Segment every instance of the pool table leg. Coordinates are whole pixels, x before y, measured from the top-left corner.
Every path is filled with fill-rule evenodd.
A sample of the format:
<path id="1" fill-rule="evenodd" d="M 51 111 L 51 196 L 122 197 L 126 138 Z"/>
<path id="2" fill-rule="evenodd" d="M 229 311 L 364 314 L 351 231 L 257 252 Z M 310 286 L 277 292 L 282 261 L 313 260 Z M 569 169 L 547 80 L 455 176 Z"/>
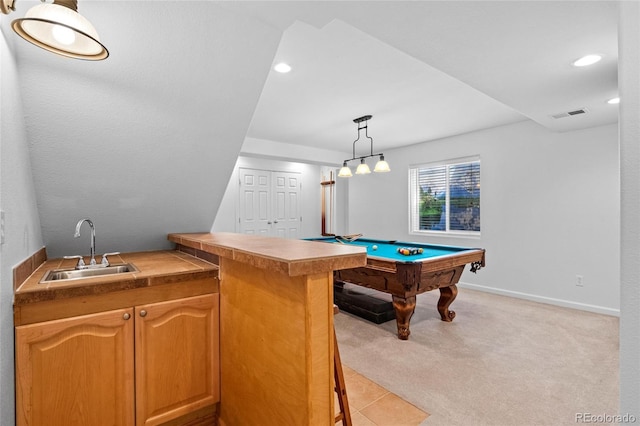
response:
<path id="1" fill-rule="evenodd" d="M 455 284 L 450 286 L 440 288 L 440 297 L 437 306 L 438 312 L 440 313 L 442 321 L 451 322 L 455 318 L 456 314 L 455 312 L 448 309 L 451 304 L 455 299 L 458 293 L 457 287 Z"/>
<path id="2" fill-rule="evenodd" d="M 407 341 L 410 334 L 409 323 L 415 309 L 416 303 L 416 297 L 414 296 L 404 298 L 398 296 L 392 295 L 393 306 L 395 312 L 399 339 Z"/>

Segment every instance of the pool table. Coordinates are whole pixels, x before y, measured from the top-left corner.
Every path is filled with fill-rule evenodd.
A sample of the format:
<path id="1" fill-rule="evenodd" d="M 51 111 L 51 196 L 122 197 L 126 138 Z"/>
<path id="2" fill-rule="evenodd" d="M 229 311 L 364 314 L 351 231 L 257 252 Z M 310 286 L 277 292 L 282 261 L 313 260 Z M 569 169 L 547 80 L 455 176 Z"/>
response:
<path id="1" fill-rule="evenodd" d="M 466 265 L 470 263 L 470 271 L 475 272 L 485 265 L 485 249 L 428 244 L 358 238 L 353 241 L 339 237 L 308 238 L 308 240 L 339 244 L 347 244 L 364 247 L 367 251 L 367 266 L 334 271 L 334 282 L 339 283 L 349 283 L 381 291 L 392 295 L 392 302 L 396 318 L 399 339 L 407 340 L 410 334 L 409 322 L 416 306 L 416 295 L 435 289 L 440 289 L 440 297 L 437 305 L 442 321 L 451 322 L 457 314 L 448 308 L 457 296 L 457 284 Z M 398 252 L 400 247 L 416 254 L 405 255 Z"/>

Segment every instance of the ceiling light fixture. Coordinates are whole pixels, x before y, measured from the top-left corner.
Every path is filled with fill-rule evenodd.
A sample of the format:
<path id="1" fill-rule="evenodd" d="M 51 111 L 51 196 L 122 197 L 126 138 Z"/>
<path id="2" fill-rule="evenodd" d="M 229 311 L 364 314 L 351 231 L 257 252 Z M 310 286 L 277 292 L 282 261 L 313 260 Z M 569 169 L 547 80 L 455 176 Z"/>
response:
<path id="1" fill-rule="evenodd" d="M 274 66 L 274 70 L 280 73 L 287 73 L 291 71 L 291 66 L 286 63 L 282 62 L 280 63 L 279 63 Z"/>
<path id="2" fill-rule="evenodd" d="M 620 102 L 620 98 L 618 97 L 614 97 L 616 98 L 613 98 L 607 101 L 608 104 L 619 104 Z"/>
<path id="3" fill-rule="evenodd" d="M 46 3 L 42 0 L 42 3 L 33 7 L 26 12 L 25 17 L 12 21 L 12 28 L 20 36 L 31 43 L 48 51 L 71 58 L 89 60 L 102 60 L 108 57 L 109 53 L 105 46 L 100 42 L 97 32 L 91 23 L 84 17 L 77 12 L 77 0 L 56 0 L 52 3 Z M 0 0 L 0 12 L 8 14 L 15 9 L 15 0 Z"/>
<path id="4" fill-rule="evenodd" d="M 351 159 L 344 160 L 343 165 L 338 174 L 339 177 L 351 177 L 352 175 L 351 169 L 348 166 L 348 162 L 360 158 L 360 163 L 356 170 L 356 174 L 367 174 L 371 173 L 369 166 L 365 163 L 365 159 L 370 157 L 379 156 L 379 160 L 374 168 L 374 172 L 389 172 L 390 170 L 388 163 L 386 162 L 382 153 L 376 154 L 373 153 L 373 139 L 368 136 L 368 128 L 367 121 L 373 117 L 370 115 L 367 115 L 360 117 L 353 120 L 357 125 L 358 138 L 353 143 L 353 155 Z M 355 145 L 360 139 L 360 131 L 364 129 L 365 131 L 365 137 L 370 140 L 370 154 L 362 156 L 356 157 L 355 152 Z"/>
<path id="5" fill-rule="evenodd" d="M 598 62 L 602 59 L 601 55 L 594 54 L 590 54 L 582 57 L 579 59 L 573 62 L 573 65 L 577 67 L 581 67 L 590 65 L 594 64 Z"/>

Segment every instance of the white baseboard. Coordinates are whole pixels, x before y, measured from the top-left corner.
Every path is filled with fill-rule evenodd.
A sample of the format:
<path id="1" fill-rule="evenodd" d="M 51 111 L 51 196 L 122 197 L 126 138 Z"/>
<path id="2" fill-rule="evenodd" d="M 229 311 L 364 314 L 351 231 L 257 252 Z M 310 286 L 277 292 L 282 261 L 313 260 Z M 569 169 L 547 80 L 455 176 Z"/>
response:
<path id="1" fill-rule="evenodd" d="M 528 300 L 543 303 L 564 307 L 619 317 L 620 315 L 620 310 L 599 306 L 552 298 L 531 294 L 496 288 L 479 285 L 459 282 L 458 285 L 459 288 L 466 288 L 500 295 Z"/>

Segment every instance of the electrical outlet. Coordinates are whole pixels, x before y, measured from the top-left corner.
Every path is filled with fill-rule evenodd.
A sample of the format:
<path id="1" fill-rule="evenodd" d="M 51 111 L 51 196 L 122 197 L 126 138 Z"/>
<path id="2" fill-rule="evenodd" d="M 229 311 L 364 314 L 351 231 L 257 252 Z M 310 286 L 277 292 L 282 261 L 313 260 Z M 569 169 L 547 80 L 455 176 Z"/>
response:
<path id="1" fill-rule="evenodd" d="M 581 275 L 576 275 L 576 286 L 583 287 L 583 276 Z"/>

